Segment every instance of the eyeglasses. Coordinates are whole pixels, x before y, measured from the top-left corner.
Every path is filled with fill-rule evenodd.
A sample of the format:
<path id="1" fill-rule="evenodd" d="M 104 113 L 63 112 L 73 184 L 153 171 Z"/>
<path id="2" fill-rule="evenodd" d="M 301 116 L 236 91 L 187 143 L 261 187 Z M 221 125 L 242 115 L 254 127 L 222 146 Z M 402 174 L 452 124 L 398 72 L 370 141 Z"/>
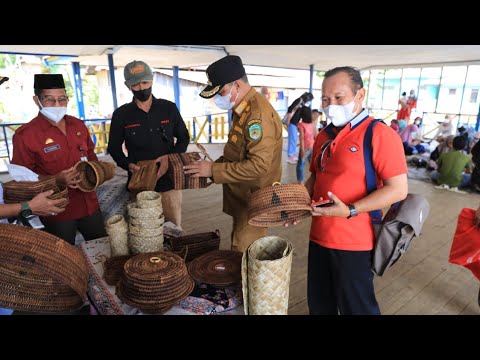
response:
<path id="1" fill-rule="evenodd" d="M 330 139 L 323 144 L 321 148 L 321 154 L 319 158 L 318 159 L 318 168 L 319 166 L 321 172 L 324 172 L 329 159 L 331 155 L 330 146 L 333 140 Z M 326 153 L 328 149 L 328 154 L 326 154 Z"/>
<path id="2" fill-rule="evenodd" d="M 57 99 L 56 99 L 52 97 L 44 97 L 42 100 L 43 104 L 47 106 L 53 106 L 58 101 L 59 104 L 63 106 L 68 104 L 69 98 L 67 97 L 61 97 Z"/>

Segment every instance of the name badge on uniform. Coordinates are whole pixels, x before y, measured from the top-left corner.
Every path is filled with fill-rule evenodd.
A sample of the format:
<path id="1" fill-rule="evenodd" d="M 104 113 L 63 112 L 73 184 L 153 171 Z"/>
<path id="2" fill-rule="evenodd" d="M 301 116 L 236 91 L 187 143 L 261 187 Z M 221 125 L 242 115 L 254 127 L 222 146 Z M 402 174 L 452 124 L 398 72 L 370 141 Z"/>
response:
<path id="1" fill-rule="evenodd" d="M 49 153 L 60 149 L 60 145 L 58 143 L 57 145 L 49 146 L 51 147 L 44 148 L 44 152 L 47 153 Z"/>

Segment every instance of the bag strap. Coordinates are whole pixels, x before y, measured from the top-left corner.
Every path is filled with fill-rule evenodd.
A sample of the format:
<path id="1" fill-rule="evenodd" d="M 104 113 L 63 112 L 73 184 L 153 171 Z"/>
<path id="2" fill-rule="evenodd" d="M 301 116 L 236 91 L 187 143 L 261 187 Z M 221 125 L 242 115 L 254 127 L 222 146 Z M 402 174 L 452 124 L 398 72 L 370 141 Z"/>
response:
<path id="1" fill-rule="evenodd" d="M 367 192 L 369 194 L 377 189 L 376 182 L 376 175 L 375 170 L 373 164 L 373 151 L 372 147 L 373 127 L 379 122 L 383 122 L 383 119 L 374 119 L 369 125 L 366 131 L 364 138 L 363 148 L 364 160 L 366 176 Z M 371 210 L 370 213 L 371 219 L 373 224 L 382 224 L 382 214 L 380 210 Z"/>

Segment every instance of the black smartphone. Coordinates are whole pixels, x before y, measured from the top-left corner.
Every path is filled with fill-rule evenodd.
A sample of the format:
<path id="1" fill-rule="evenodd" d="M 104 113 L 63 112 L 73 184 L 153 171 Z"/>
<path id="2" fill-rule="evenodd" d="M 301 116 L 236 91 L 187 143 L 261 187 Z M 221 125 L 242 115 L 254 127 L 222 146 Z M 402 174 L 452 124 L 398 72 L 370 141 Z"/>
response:
<path id="1" fill-rule="evenodd" d="M 323 200 L 321 201 L 312 203 L 312 206 L 315 207 L 328 207 L 333 205 L 334 203 L 334 201 L 332 200 Z"/>

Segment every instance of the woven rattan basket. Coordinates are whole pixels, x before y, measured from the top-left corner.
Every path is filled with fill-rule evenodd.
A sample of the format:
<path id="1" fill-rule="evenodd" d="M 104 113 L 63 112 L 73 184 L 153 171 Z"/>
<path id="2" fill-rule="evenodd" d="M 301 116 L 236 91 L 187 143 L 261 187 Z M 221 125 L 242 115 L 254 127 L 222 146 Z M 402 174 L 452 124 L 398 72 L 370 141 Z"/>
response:
<path id="1" fill-rule="evenodd" d="M 214 232 L 210 232 L 187 235 L 179 237 L 172 237 L 165 234 L 165 238 L 168 242 L 172 251 L 176 252 L 181 251 L 184 247 L 188 247 L 188 253 L 186 259 L 187 262 L 191 261 L 199 256 L 207 253 L 211 251 L 218 250 L 220 245 L 220 233 L 218 229 Z"/>
<path id="2" fill-rule="evenodd" d="M 72 311 L 81 307 L 86 300 L 88 273 L 88 265 L 79 250 L 61 239 L 43 231 L 18 225 L 0 224 L 0 307 L 26 311 L 51 313 Z"/>
<path id="3" fill-rule="evenodd" d="M 121 300 L 129 305 L 150 313 L 161 313 L 169 309 L 173 304 L 186 297 L 190 294 L 194 287 L 194 282 L 188 273 L 184 260 L 179 256 L 169 252 L 158 252 L 153 253 L 138 255 L 132 258 L 125 263 L 123 273 L 117 287 L 117 295 Z"/>
<path id="4" fill-rule="evenodd" d="M 228 250 L 216 250 L 200 256 L 196 258 L 189 264 L 188 269 L 191 277 L 197 282 L 211 285 L 218 288 L 237 286 L 241 284 L 241 271 L 242 253 L 240 252 Z"/>
<path id="5" fill-rule="evenodd" d="M 263 227 L 280 226 L 287 222 L 291 223 L 295 221 L 307 218 L 311 216 L 311 199 L 306 188 L 300 184 L 286 184 L 274 183 L 272 186 L 253 192 L 249 199 L 248 217 L 250 225 Z"/>
<path id="6" fill-rule="evenodd" d="M 155 160 L 144 160 L 140 161 L 135 164 L 141 168 L 135 172 L 134 172 L 128 184 L 129 191 L 133 192 L 154 191 L 156 186 L 157 181 L 157 177 L 158 165 Z"/>
<path id="7" fill-rule="evenodd" d="M 117 284 L 120 279 L 123 272 L 123 268 L 125 263 L 135 255 L 124 255 L 120 256 L 111 257 L 105 260 L 103 264 L 104 270 L 104 278 L 107 284 L 113 286 L 117 285 Z"/>
<path id="8" fill-rule="evenodd" d="M 32 182 L 26 181 L 10 181 L 3 184 L 4 194 L 4 201 L 6 204 L 13 203 L 19 203 L 29 201 L 37 195 L 43 192 L 50 190 L 55 190 L 57 189 L 55 177 L 53 176 L 48 176 L 41 180 Z"/>
<path id="9" fill-rule="evenodd" d="M 66 208 L 69 202 L 68 189 L 66 185 L 60 184 L 55 187 L 54 192 L 53 194 L 47 197 L 48 198 L 54 200 L 60 199 L 64 199 L 64 201 L 59 204 L 56 205 L 57 207 L 62 208 Z"/>
<path id="10" fill-rule="evenodd" d="M 160 207 L 162 206 L 162 202 L 161 193 L 153 191 L 145 191 L 138 193 L 136 197 L 137 203 L 137 207 L 140 208 L 149 208 Z"/>
<path id="11" fill-rule="evenodd" d="M 113 178 L 115 174 L 116 165 L 112 163 L 108 162 L 106 162 L 98 161 L 98 164 L 102 167 L 104 174 L 104 182 L 109 180 Z"/>
<path id="12" fill-rule="evenodd" d="M 208 179 L 204 177 L 195 177 L 185 174 L 184 166 L 193 163 L 193 162 L 201 159 L 199 154 L 195 152 L 191 152 L 189 153 L 177 153 L 169 154 L 168 157 L 169 166 L 168 167 L 168 175 L 172 181 L 174 186 L 174 189 L 178 190 L 187 189 L 196 189 L 205 188 L 209 186 Z"/>
<path id="13" fill-rule="evenodd" d="M 257 240 L 249 246 L 242 259 L 242 282 L 245 314 L 256 315 L 286 315 L 288 311 L 289 289 L 293 248 L 290 242 L 280 237 L 274 236 L 267 236 Z"/>
<path id="14" fill-rule="evenodd" d="M 78 185 L 79 189 L 84 192 L 92 192 L 105 181 L 105 176 L 103 168 L 98 161 L 81 161 L 75 164 L 75 171 L 79 172 L 81 181 Z"/>

